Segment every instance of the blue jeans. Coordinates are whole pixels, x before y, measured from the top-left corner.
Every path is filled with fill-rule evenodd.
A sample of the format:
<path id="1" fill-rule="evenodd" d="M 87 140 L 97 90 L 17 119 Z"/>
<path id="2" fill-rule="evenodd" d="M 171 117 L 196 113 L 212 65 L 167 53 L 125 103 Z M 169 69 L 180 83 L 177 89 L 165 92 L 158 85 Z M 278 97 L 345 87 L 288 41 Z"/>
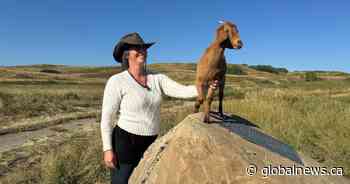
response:
<path id="1" fill-rule="evenodd" d="M 138 164 L 147 148 L 157 139 L 157 135 L 151 136 L 146 136 L 136 135 L 126 131 L 126 130 L 120 128 L 120 127 L 116 126 L 113 130 L 112 137 L 112 145 L 114 153 L 117 155 L 117 160 L 118 162 L 115 169 L 111 169 L 111 184 L 127 184 L 128 180 L 131 175 L 133 170 Z"/>

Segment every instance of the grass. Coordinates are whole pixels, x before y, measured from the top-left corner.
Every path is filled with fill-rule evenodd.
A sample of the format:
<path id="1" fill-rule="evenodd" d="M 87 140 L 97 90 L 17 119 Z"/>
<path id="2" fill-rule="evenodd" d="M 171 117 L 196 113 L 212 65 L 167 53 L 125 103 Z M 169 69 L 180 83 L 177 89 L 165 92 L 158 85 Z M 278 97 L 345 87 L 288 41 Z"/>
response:
<path id="1" fill-rule="evenodd" d="M 98 108 L 101 104 L 103 89 L 102 84 L 97 87 L 93 85 L 38 85 L 40 86 L 32 85 L 9 85 L 7 86 L 1 86 L 0 89 L 0 99 L 2 106 L 0 113 L 0 127 L 5 125 L 12 121 L 17 121 L 21 119 L 25 119 L 40 116 L 52 116 L 61 113 L 83 112 L 88 108 Z"/>
<path id="2" fill-rule="evenodd" d="M 0 183 L 4 184 L 21 183 L 31 184 L 36 183 L 54 184 L 81 183 L 91 184 L 100 183 L 109 183 L 110 177 L 109 169 L 104 167 L 102 153 L 102 143 L 99 129 L 94 129 L 93 131 L 86 133 L 81 132 L 67 137 L 65 143 L 60 146 L 47 145 L 45 146 L 35 146 L 32 148 L 25 148 L 30 150 L 29 156 L 37 159 L 30 164 L 27 162 L 14 170 L 8 175 L 2 178 L 0 176 Z M 164 135 L 168 131 L 187 116 L 188 112 L 193 107 L 183 109 L 180 111 L 168 114 L 162 117 L 160 136 Z M 34 157 L 33 152 L 39 152 L 40 157 Z M 7 156 L 12 158 L 14 155 L 9 152 Z M 17 150 L 17 153 L 22 152 L 29 154 L 21 150 Z M 27 170 L 30 166 L 31 170 Z"/>
<path id="3" fill-rule="evenodd" d="M 349 103 L 350 105 L 350 94 L 347 96 L 336 97 L 337 100 L 340 101 L 347 103 Z"/>
<path id="4" fill-rule="evenodd" d="M 11 133 L 15 133 L 25 131 L 31 131 L 36 130 L 55 125 L 74 120 L 86 118 L 93 118 L 97 116 L 101 116 L 99 115 L 102 114 L 94 109 L 89 111 L 83 112 L 77 112 L 61 114 L 57 114 L 53 116 L 47 117 L 49 116 L 44 116 L 32 118 L 30 118 L 26 120 L 17 121 L 14 123 L 5 123 L 1 124 L 0 129 L 0 135 Z"/>
<path id="5" fill-rule="evenodd" d="M 108 171 L 101 163 L 102 158 L 101 141 L 93 137 L 84 137 L 75 138 L 70 144 L 67 144 L 60 148 L 54 149 L 47 154 L 43 159 L 44 160 L 40 165 L 40 178 L 39 182 L 50 184 L 82 183 L 95 183 L 100 181 L 107 177 Z"/>
<path id="6" fill-rule="evenodd" d="M 174 71 L 175 69 L 178 70 L 185 70 L 196 71 L 196 64 L 192 63 L 169 63 L 163 64 L 165 63 L 161 63 L 159 64 L 151 64 L 147 66 L 150 68 L 150 69 L 162 72 L 167 71 Z"/>
<path id="7" fill-rule="evenodd" d="M 263 130 L 289 144 L 297 150 L 304 153 L 314 159 L 329 166 L 343 167 L 347 176 L 349 176 L 350 166 L 350 104 L 349 102 L 325 96 L 305 95 L 303 91 L 294 90 L 267 89 L 252 91 L 247 93 L 244 99 L 240 100 L 225 101 L 224 106 L 224 110 L 239 115 L 258 125 Z"/>
<path id="8" fill-rule="evenodd" d="M 67 137 L 66 142 L 60 146 L 47 145 L 40 148 L 36 145 L 36 149 L 41 149 L 40 157 L 36 157 L 37 159 L 29 166 L 27 162 L 19 166 L 16 170 L 0 180 L 3 184 L 22 183 L 35 183 L 56 184 L 79 183 L 97 183 L 107 179 L 108 177 L 108 171 L 101 162 L 102 158 L 102 147 L 98 129 L 88 133 L 87 132 L 74 134 L 73 136 Z M 28 171 L 28 167 L 32 168 Z"/>
<path id="9" fill-rule="evenodd" d="M 162 120 L 160 124 L 160 131 L 159 136 L 163 136 L 165 134 L 172 128 L 175 126 L 185 118 L 193 109 L 193 107 L 185 107 L 181 109 L 181 110 L 166 114 L 166 115 L 162 117 Z"/>
<path id="10" fill-rule="evenodd" d="M 313 90 L 317 89 L 324 90 L 341 90 L 346 89 L 350 87 L 350 80 L 320 80 L 318 81 L 313 81 L 309 82 L 305 81 L 285 81 L 284 86 L 282 87 L 287 88 L 297 89 L 308 90 Z"/>
<path id="11" fill-rule="evenodd" d="M 224 101 L 224 110 L 241 116 L 260 126 L 262 130 L 280 139 L 293 147 L 297 150 L 328 166 L 344 167 L 345 173 L 349 173 L 350 165 L 350 145 L 349 141 L 350 135 L 350 124 L 345 122 L 350 122 L 350 107 L 348 102 L 339 99 L 326 96 L 318 96 L 306 94 L 301 90 L 265 89 L 256 89 L 243 92 L 245 96 L 231 100 Z M 99 130 L 95 130 L 91 134 L 76 136 L 63 146 L 48 151 L 34 167 L 41 172 L 21 171 L 21 170 L 6 177 L 6 182 L 11 183 L 15 183 L 21 180 L 25 183 L 108 183 L 109 179 L 109 171 L 102 165 L 102 149 Z M 187 116 L 192 107 L 188 107 L 176 112 L 167 114 L 162 117 L 160 136 L 164 135 L 170 129 Z M 213 108 L 217 109 L 217 102 L 213 102 Z"/>
<path id="12" fill-rule="evenodd" d="M 257 124 L 266 132 L 289 144 L 297 150 L 329 166 L 341 166 L 345 168 L 345 172 L 349 177 L 350 165 L 350 102 L 350 80 L 324 80 L 309 82 L 298 79 L 289 80 L 287 77 L 299 74 L 288 73 L 288 75 L 273 75 L 255 71 L 242 66 L 243 71 L 247 71 L 247 76 L 227 76 L 226 83 L 234 85 L 225 87 L 224 110 L 241 116 L 250 121 Z M 118 67 L 74 67 L 59 65 L 40 65 L 38 66 L 27 66 L 10 68 L 5 70 L 0 68 L 0 127 L 41 118 L 53 117 L 57 114 L 75 114 L 83 113 L 90 109 L 101 109 L 102 97 L 105 82 L 108 76 L 118 71 Z M 18 168 L 3 180 L 0 177 L 0 182 L 11 183 L 108 183 L 109 173 L 102 163 L 102 148 L 98 129 L 90 133 L 83 132 L 68 138 L 64 145 L 48 146 L 30 146 L 31 154 L 40 156 L 31 156 L 32 161 L 23 162 L 22 167 Z M 150 64 L 149 68 L 167 75 L 171 78 L 183 84 L 194 85 L 195 73 L 195 64 Z M 161 129 L 160 136 L 164 134 L 182 120 L 191 112 L 193 107 L 188 107 L 162 115 Z M 183 101 L 165 97 L 163 108 L 183 103 Z M 38 73 L 43 69 L 56 69 L 64 74 L 52 74 Z M 333 72 L 328 72 L 321 75 L 345 76 L 345 74 Z M 20 155 L 21 151 L 14 150 L 15 154 L 9 152 L 7 156 Z M 74 77 L 63 75 L 81 73 L 86 75 Z M 217 103 L 213 103 L 213 109 L 217 109 Z M 63 132 L 67 130 L 57 130 Z"/>

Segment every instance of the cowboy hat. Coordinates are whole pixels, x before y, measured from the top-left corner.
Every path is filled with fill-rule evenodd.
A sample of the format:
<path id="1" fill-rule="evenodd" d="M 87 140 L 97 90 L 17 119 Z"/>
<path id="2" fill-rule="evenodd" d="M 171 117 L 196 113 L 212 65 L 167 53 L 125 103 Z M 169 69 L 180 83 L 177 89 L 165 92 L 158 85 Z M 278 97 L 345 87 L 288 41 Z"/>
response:
<path id="1" fill-rule="evenodd" d="M 113 56 L 116 61 L 121 63 L 122 61 L 122 56 L 124 51 L 127 50 L 132 46 L 141 46 L 147 49 L 152 46 L 155 42 L 147 43 L 144 42 L 140 35 L 136 32 L 132 33 L 130 33 L 122 37 L 116 45 L 115 45 L 113 53 Z"/>

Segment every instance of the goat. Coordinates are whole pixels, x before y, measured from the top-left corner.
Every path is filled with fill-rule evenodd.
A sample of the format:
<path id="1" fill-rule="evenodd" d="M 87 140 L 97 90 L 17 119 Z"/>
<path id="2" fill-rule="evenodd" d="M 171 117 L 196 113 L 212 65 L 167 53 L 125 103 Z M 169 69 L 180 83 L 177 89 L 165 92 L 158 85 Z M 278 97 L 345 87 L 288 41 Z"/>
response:
<path id="1" fill-rule="evenodd" d="M 240 39 L 237 27 L 236 25 L 230 22 L 226 21 L 221 21 L 218 23 L 222 24 L 216 29 L 216 38 L 205 51 L 200 59 L 196 69 L 196 87 L 198 92 L 198 96 L 195 103 L 194 108 L 194 113 L 198 112 L 201 105 L 204 103 L 204 117 L 203 122 L 210 123 L 209 118 L 210 107 L 212 102 L 214 93 L 213 89 L 207 86 L 217 79 L 219 82 L 219 108 L 218 110 L 222 118 L 223 116 L 222 103 L 224 95 L 225 78 L 226 70 L 226 60 L 224 54 L 225 48 L 232 49 L 241 49 L 243 45 L 242 41 Z M 205 92 L 207 94 L 205 97 Z"/>

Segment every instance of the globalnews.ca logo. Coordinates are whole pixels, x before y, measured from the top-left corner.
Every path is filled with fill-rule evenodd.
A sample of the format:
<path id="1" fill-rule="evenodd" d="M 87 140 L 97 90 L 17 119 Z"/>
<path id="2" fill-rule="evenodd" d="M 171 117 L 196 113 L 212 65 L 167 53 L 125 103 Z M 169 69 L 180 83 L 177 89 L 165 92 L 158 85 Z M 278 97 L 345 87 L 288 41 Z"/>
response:
<path id="1" fill-rule="evenodd" d="M 292 166 L 284 166 L 280 165 L 276 166 L 269 165 L 265 167 L 261 168 L 260 173 L 261 171 L 261 175 L 266 176 L 283 176 L 281 175 L 290 176 L 304 175 L 307 176 L 330 176 L 328 175 L 335 176 L 342 176 L 344 175 L 344 171 L 343 167 L 334 167 L 330 168 L 326 167 L 310 166 L 304 166 L 306 167 L 301 166 L 297 166 L 293 164 Z M 258 167 L 254 164 L 250 164 L 246 170 L 247 174 L 251 176 L 256 175 L 258 171 Z"/>

